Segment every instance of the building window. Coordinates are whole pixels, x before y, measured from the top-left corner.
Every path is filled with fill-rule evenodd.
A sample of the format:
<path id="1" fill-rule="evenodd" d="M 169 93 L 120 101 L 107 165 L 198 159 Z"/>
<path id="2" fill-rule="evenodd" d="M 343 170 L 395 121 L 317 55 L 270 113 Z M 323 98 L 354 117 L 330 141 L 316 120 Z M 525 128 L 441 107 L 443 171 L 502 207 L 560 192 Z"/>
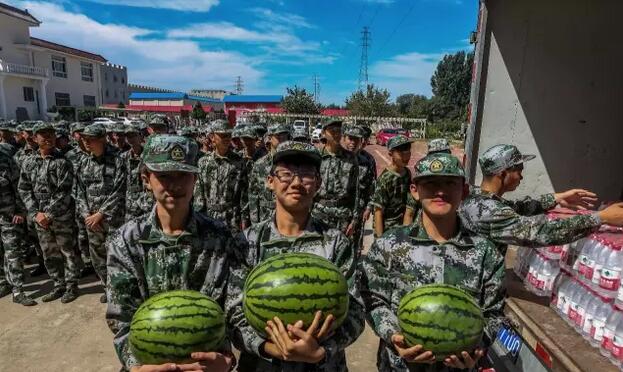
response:
<path id="1" fill-rule="evenodd" d="M 67 78 L 67 73 L 66 60 L 64 57 L 56 56 L 52 55 L 52 64 L 53 76 L 57 77 L 66 78 Z"/>
<path id="2" fill-rule="evenodd" d="M 56 92 L 55 95 L 56 106 L 69 106 L 71 105 L 70 100 L 70 95 L 67 93 L 60 93 Z"/>
<path id="3" fill-rule="evenodd" d="M 85 81 L 92 82 L 93 80 L 93 64 L 85 62 L 81 62 L 81 68 L 82 80 Z"/>
<path id="4" fill-rule="evenodd" d="M 83 102 L 85 107 L 95 107 L 96 105 L 95 96 L 85 95 L 83 97 Z"/>
<path id="5" fill-rule="evenodd" d="M 106 71 L 104 74 L 104 80 L 107 81 L 108 80 L 108 76 Z"/>
<path id="6" fill-rule="evenodd" d="M 122 76 L 121 80 L 121 84 L 125 84 L 125 80 Z"/>
<path id="7" fill-rule="evenodd" d="M 24 101 L 29 102 L 34 102 L 34 89 L 31 87 L 23 87 L 23 89 Z"/>
<path id="8" fill-rule="evenodd" d="M 105 92 L 105 96 L 108 97 L 109 97 L 109 93 L 108 88 Z"/>
<path id="9" fill-rule="evenodd" d="M 118 80 L 116 75 L 114 75 L 113 77 L 113 81 L 115 84 Z"/>

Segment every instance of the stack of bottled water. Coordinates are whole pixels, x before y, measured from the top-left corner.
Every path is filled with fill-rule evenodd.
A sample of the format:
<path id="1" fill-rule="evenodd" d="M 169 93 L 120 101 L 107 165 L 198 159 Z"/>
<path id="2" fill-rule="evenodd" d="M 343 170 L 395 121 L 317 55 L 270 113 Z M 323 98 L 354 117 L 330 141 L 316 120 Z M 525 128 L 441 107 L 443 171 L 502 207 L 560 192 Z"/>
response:
<path id="1" fill-rule="evenodd" d="M 621 286 L 621 274 L 623 267 L 623 234 L 599 233 L 567 245 L 537 249 L 520 248 L 514 267 L 515 273 L 523 279 L 527 289 L 539 296 L 551 296 L 550 306 L 555 312 L 613 363 L 623 370 L 623 286 Z"/>

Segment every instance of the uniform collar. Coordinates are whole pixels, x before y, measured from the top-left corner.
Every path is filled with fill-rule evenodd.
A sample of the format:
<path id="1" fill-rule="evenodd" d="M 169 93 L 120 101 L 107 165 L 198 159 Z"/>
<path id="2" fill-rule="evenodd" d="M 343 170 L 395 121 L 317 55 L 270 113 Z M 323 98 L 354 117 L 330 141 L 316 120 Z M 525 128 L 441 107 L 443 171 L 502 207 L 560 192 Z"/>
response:
<path id="1" fill-rule="evenodd" d="M 274 212 L 271 218 L 269 242 L 274 243 L 286 241 L 291 241 L 299 239 L 317 238 L 323 236 L 318 226 L 313 222 L 313 218 L 310 215 L 306 226 L 300 235 L 295 237 L 288 237 L 281 234 L 278 229 L 276 225 L 276 219 Z"/>
<path id="2" fill-rule="evenodd" d="M 340 157 L 344 154 L 345 150 L 344 151 L 343 147 L 339 146 L 337 152 L 334 154 L 330 153 L 326 148 L 326 145 L 322 147 L 320 152 L 322 157 Z"/>
<path id="3" fill-rule="evenodd" d="M 176 244 L 182 239 L 187 236 L 196 236 L 198 231 L 197 213 L 191 208 L 190 214 L 187 220 L 186 226 L 183 232 L 179 235 L 173 237 L 165 234 L 162 229 L 156 213 L 156 206 L 154 206 L 148 217 L 148 222 L 147 227 L 143 232 L 140 243 L 154 244 L 162 242 L 168 244 L 172 243 Z"/>
<path id="4" fill-rule="evenodd" d="M 418 214 L 416 219 L 412 225 L 409 234 L 412 239 L 418 242 L 430 242 L 441 245 L 442 244 L 437 242 L 430 238 L 423 225 L 422 220 L 422 210 Z M 473 240 L 469 234 L 464 228 L 459 217 L 457 216 L 459 228 L 457 234 L 443 244 L 450 244 L 460 248 L 466 248 L 474 246 Z"/>
<path id="5" fill-rule="evenodd" d="M 493 193 L 486 191 L 482 190 L 481 187 L 477 186 L 472 186 L 470 192 L 470 194 L 488 197 L 499 201 L 504 201 L 505 199 Z"/>

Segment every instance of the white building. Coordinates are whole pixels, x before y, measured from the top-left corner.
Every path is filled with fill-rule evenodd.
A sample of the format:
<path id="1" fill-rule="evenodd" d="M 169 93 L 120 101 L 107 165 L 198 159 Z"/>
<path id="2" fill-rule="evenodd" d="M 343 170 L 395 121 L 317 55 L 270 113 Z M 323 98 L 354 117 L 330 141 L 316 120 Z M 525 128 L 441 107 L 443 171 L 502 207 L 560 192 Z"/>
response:
<path id="1" fill-rule="evenodd" d="M 103 102 L 104 83 L 101 76 L 102 71 L 107 71 L 101 66 L 106 66 L 107 60 L 99 55 L 30 36 L 30 27 L 38 27 L 40 22 L 27 11 L 0 3 L 0 118 L 23 120 L 30 119 L 44 119 L 48 108 L 52 106 L 60 107 L 93 108 L 100 106 Z M 127 70 L 123 67 L 124 74 L 123 81 L 127 85 Z M 127 96 L 127 87 L 122 93 Z M 110 67 L 117 70 L 120 66 Z"/>

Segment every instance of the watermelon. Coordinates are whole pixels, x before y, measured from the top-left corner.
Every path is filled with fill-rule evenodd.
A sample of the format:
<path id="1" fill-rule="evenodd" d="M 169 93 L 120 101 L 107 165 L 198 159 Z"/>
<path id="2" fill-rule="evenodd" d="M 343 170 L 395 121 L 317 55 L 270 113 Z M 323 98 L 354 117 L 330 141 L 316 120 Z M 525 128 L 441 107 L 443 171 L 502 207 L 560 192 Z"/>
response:
<path id="1" fill-rule="evenodd" d="M 347 281 L 335 265 L 323 257 L 308 253 L 284 253 L 267 259 L 254 268 L 248 276 L 244 287 L 243 308 L 245 316 L 250 325 L 261 335 L 266 337 L 265 330 L 266 322 L 277 316 L 285 324 L 295 324 L 299 319 L 303 321 L 305 330 L 311 324 L 317 310 L 322 311 L 323 318 L 330 314 L 334 316 L 333 329 L 337 328 L 343 321 L 347 314 L 349 303 L 349 298 Z"/>
<path id="2" fill-rule="evenodd" d="M 470 352 L 476 347 L 482 338 L 485 321 L 481 309 L 471 295 L 454 286 L 443 284 L 431 284 L 416 288 L 402 298 L 398 310 L 399 325 L 407 345 L 412 346 L 420 344 L 426 350 L 430 350 L 440 360 L 450 355 L 466 351 Z"/>
<path id="3" fill-rule="evenodd" d="M 185 290 L 177 290 L 160 293 L 151 297 L 139 306 L 134 315 L 130 326 L 129 343 L 132 352 L 141 364 L 162 364 L 167 362 L 182 363 L 190 361 L 190 353 L 198 351 L 217 351 L 224 340 L 226 325 L 224 313 L 219 304 L 207 296 L 195 291 Z"/>

